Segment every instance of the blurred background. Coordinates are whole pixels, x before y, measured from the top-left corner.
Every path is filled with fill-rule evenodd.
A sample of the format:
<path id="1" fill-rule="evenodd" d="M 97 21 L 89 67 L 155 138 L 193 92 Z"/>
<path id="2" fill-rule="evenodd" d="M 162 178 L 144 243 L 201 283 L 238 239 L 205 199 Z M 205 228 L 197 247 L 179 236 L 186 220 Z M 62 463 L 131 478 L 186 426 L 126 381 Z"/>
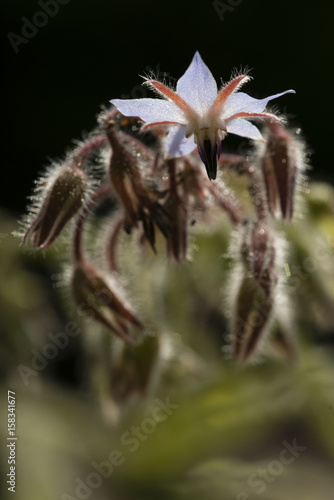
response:
<path id="1" fill-rule="evenodd" d="M 3 86 L 2 178 L 0 205 L 0 275 L 1 447 L 0 472 L 4 496 L 7 492 L 6 416 L 8 388 L 17 391 L 18 459 L 17 483 L 19 500 L 91 498 L 96 500 L 211 499 L 329 500 L 333 498 L 334 418 L 333 320 L 334 302 L 333 223 L 334 205 L 332 160 L 332 68 L 334 4 L 323 1 L 266 2 L 262 0 L 135 2 L 61 0 L 57 13 L 38 18 L 43 0 L 1 1 L 3 56 L 2 80 Z M 85 334 L 76 336 L 34 376 L 30 371 L 34 357 L 49 341 L 48 333 L 62 332 L 75 316 L 63 289 L 55 288 L 67 250 L 62 244 L 42 255 L 23 250 L 18 239 L 10 236 L 24 210 L 38 173 L 51 159 L 62 157 L 66 148 L 95 126 L 97 113 L 111 98 L 148 96 L 138 76 L 152 72 L 174 82 L 184 73 L 197 49 L 217 80 L 229 81 L 232 69 L 250 67 L 253 78 L 244 91 L 258 98 L 292 88 L 298 93 L 280 99 L 276 107 L 288 116 L 292 126 L 301 128 L 311 155 L 310 190 L 305 199 L 305 219 L 283 229 L 291 246 L 290 263 L 303 271 L 292 305 L 294 321 L 292 332 L 298 340 L 298 361 L 289 364 L 286 346 L 273 345 L 274 360 L 246 368 L 236 367 L 221 351 L 226 320 L 221 313 L 221 287 L 230 263 L 220 257 L 227 251 L 230 228 L 227 222 L 217 224 L 209 235 L 195 230 L 193 243 L 198 250 L 194 266 L 186 266 L 181 274 L 177 268 L 166 270 L 163 255 L 153 263 L 136 259 L 130 244 L 123 263 L 132 290 L 159 341 L 149 341 L 142 352 L 123 353 L 121 347 L 110 347 L 110 340 L 103 330 L 81 326 Z M 157 399 L 166 403 L 167 397 L 176 406 L 165 422 L 157 424 L 151 435 L 147 427 L 134 453 L 121 437 L 143 423 L 157 407 Z M 96 470 L 91 463 L 110 462 L 110 453 L 117 448 L 125 460 L 97 486 L 86 478 Z M 288 466 L 279 459 L 282 450 L 296 442 L 300 445 Z M 25 28 L 34 19 L 43 25 L 36 30 Z M 140 285 L 133 276 L 146 267 Z M 153 314 L 162 315 L 159 328 Z M 313 270 L 304 264 L 312 259 Z M 322 253 L 314 242 L 321 242 Z"/>

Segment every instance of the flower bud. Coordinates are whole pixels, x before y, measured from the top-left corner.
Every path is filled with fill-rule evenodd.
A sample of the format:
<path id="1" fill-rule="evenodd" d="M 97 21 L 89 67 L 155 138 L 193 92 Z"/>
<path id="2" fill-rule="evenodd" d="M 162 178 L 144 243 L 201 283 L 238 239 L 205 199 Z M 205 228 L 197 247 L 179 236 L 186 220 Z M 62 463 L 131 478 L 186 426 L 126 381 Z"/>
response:
<path id="1" fill-rule="evenodd" d="M 187 257 L 188 235 L 188 216 L 187 201 L 185 196 L 180 196 L 177 182 L 175 160 L 168 160 L 170 187 L 169 192 L 163 207 L 166 216 L 163 224 L 157 223 L 158 227 L 166 237 L 167 249 L 168 257 L 178 262 L 182 262 Z"/>
<path id="2" fill-rule="evenodd" d="M 269 228 L 264 221 L 260 220 L 249 224 L 246 228 L 241 246 L 241 254 L 248 273 L 255 278 L 264 289 L 267 290 L 268 286 L 271 287 L 277 282 L 277 275 L 274 267 L 275 253 L 275 248 Z"/>
<path id="3" fill-rule="evenodd" d="M 52 183 L 48 188 L 37 217 L 32 223 L 26 232 L 24 239 L 25 242 L 31 234 L 34 248 L 45 248 L 52 244 L 62 231 L 66 225 L 81 208 L 88 188 L 88 182 L 86 174 L 80 169 L 67 166 L 62 168 L 55 177 Z"/>
<path id="4" fill-rule="evenodd" d="M 140 195 L 143 193 L 144 189 L 142 185 L 142 180 L 137 158 L 129 152 L 116 132 L 114 121 L 109 121 L 107 125 L 107 135 L 112 148 L 112 153 L 109 170 L 110 180 L 112 185 L 120 199 L 124 207 L 126 214 L 125 228 L 127 232 L 131 232 L 132 227 L 137 227 L 141 205 Z"/>
<path id="5" fill-rule="evenodd" d="M 268 330 L 268 326 L 272 316 L 273 304 L 273 296 L 267 294 L 255 279 L 251 277 L 244 276 L 241 282 L 236 298 L 232 325 L 233 341 L 233 349 L 235 358 L 241 361 L 247 361 L 254 355 L 260 346 L 260 342 L 265 336 Z"/>
<path id="6" fill-rule="evenodd" d="M 116 132 L 114 121 L 109 120 L 106 130 L 112 149 L 112 154 L 110 163 L 109 174 L 111 183 L 117 194 L 125 210 L 124 230 L 130 234 L 133 227 L 138 227 L 138 222 L 140 222 L 146 238 L 155 252 L 155 236 L 154 221 L 161 216 L 161 206 L 157 200 L 158 193 L 146 186 L 137 157 L 126 148 L 124 137 L 119 136 Z M 129 136 L 128 141 L 134 145 L 133 141 Z"/>
<path id="7" fill-rule="evenodd" d="M 268 132 L 266 145 L 261 158 L 261 167 L 264 179 L 267 199 L 269 209 L 272 216 L 277 217 L 277 210 L 279 205 L 282 217 L 287 220 L 292 219 L 294 210 L 296 186 L 298 171 L 301 167 L 301 158 L 300 147 L 297 142 L 289 132 L 277 121 L 266 122 Z"/>
<path id="8" fill-rule="evenodd" d="M 143 326 L 121 294 L 117 283 L 117 289 L 111 281 L 106 279 L 99 270 L 89 263 L 85 262 L 78 262 L 74 270 L 72 278 L 72 288 L 75 301 L 80 308 L 84 307 L 90 311 L 95 320 L 100 323 L 127 343 L 132 344 L 138 337 L 138 331 L 142 330 Z"/>
<path id="9" fill-rule="evenodd" d="M 266 335 L 276 300 L 276 287 L 278 279 L 275 268 L 275 249 L 273 237 L 264 221 L 260 220 L 249 224 L 245 227 L 240 249 L 242 261 L 242 267 L 237 270 L 243 274 L 233 303 L 234 313 L 232 321 L 232 331 L 234 342 L 233 346 L 235 357 L 240 360 L 245 361 L 251 358 L 258 350 L 262 340 Z"/>
<path id="10" fill-rule="evenodd" d="M 167 253 L 170 258 L 178 262 L 182 262 L 187 256 L 188 237 L 188 214 L 184 202 L 176 192 L 171 192 L 164 205 L 164 208 L 169 217 L 169 223 L 166 236 L 167 248 Z"/>

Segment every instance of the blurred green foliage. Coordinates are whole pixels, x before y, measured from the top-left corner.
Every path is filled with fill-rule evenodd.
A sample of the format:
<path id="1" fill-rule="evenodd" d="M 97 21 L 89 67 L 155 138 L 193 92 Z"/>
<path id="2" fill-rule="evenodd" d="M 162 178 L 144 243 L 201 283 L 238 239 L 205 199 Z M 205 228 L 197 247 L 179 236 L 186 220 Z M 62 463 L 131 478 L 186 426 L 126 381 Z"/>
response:
<path id="1" fill-rule="evenodd" d="M 229 224 L 218 220 L 209 227 L 193 227 L 192 259 L 183 267 L 166 262 L 162 247 L 155 258 L 146 247 L 141 254 L 132 240 L 124 236 L 120 264 L 127 285 L 146 325 L 148 335 L 143 344 L 135 348 L 124 347 L 107 332 L 77 315 L 67 295 L 52 287 L 55 275 L 61 273 L 59 261 L 67 252 L 64 243 L 42 256 L 23 249 L 11 233 L 16 227 L 16 221 L 6 214 L 1 215 L 0 265 L 1 359 L 1 473 L 6 494 L 7 454 L 7 390 L 15 391 L 17 420 L 17 498 L 27 500 L 86 498 L 97 500 L 207 499 L 328 500 L 333 499 L 334 429 L 334 257 L 334 190 L 326 184 L 312 184 L 302 203 L 304 217 L 280 229 L 286 233 L 290 248 L 287 259 L 291 273 L 286 286 L 292 313 L 290 335 L 298 353 L 296 363 L 288 362 L 289 350 L 280 340 L 279 331 L 267 347 L 268 356 L 258 364 L 238 366 L 225 354 L 228 310 L 224 306 L 225 287 L 233 258 L 228 249 Z M 70 338 L 40 370 L 36 370 L 35 354 L 47 353 L 45 346 L 51 343 L 49 333 L 65 332 L 69 324 L 76 325 L 81 333 Z M 301 447 L 288 465 L 279 459 L 287 443 Z M 105 463 L 105 478 L 98 474 L 94 463 Z M 169 403 L 171 410 L 160 410 Z"/>

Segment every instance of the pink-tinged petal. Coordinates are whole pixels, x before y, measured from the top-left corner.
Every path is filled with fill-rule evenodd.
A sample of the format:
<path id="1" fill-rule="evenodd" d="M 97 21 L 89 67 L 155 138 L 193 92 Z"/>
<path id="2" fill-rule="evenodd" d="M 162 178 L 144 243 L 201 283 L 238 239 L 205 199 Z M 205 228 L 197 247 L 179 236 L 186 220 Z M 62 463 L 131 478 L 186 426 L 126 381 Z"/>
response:
<path id="1" fill-rule="evenodd" d="M 219 109 L 222 105 L 225 100 L 231 95 L 238 91 L 242 85 L 243 85 L 251 79 L 252 78 L 246 75 L 239 75 L 239 76 L 232 79 L 229 83 L 224 86 L 218 94 L 214 107 L 215 109 Z"/>
<path id="2" fill-rule="evenodd" d="M 280 121 L 280 117 L 274 114 L 266 112 L 260 113 L 259 113 L 240 112 L 236 114 L 231 116 L 226 120 L 227 122 L 231 120 L 233 120 L 237 118 L 264 118 L 271 122 L 274 121 Z"/>
<path id="3" fill-rule="evenodd" d="M 199 53 L 196 52 L 190 65 L 182 77 L 178 80 L 177 84 L 176 91 L 188 105 L 192 107 L 198 114 L 202 114 L 210 109 L 216 99 L 218 91 L 216 82 L 211 72 L 202 59 Z"/>
<path id="4" fill-rule="evenodd" d="M 188 110 L 188 106 L 178 94 L 174 92 L 174 91 L 163 84 L 162 83 L 155 80 L 148 80 L 143 84 L 149 87 L 153 90 L 155 91 L 164 98 L 166 98 L 166 97 L 174 102 L 179 108 L 185 112 Z"/>
<path id="5" fill-rule="evenodd" d="M 195 150 L 196 146 L 194 141 L 193 136 L 186 138 L 185 133 L 185 127 L 181 126 L 176 126 L 171 129 L 168 135 L 165 145 L 165 154 L 168 159 L 184 156 L 190 153 Z"/>
<path id="6" fill-rule="evenodd" d="M 176 122 L 165 121 L 163 122 L 158 122 L 150 123 L 146 123 L 142 128 L 143 131 L 154 128 L 159 127 L 163 127 L 169 125 L 178 125 L 178 123 Z"/>
<path id="7" fill-rule="evenodd" d="M 252 113 L 260 113 L 264 111 L 269 101 L 275 99 L 288 93 L 295 93 L 295 90 L 289 90 L 284 92 L 273 95 L 263 99 L 256 99 L 243 92 L 239 92 L 235 94 L 229 96 L 224 103 L 221 112 L 221 118 L 226 119 L 236 114 L 241 112 Z"/>
<path id="8" fill-rule="evenodd" d="M 147 123 L 164 122 L 174 122 L 182 124 L 186 124 L 186 118 L 178 106 L 171 102 L 159 99 L 143 98 L 141 99 L 134 99 L 130 100 L 114 99 L 110 101 L 123 115 L 127 116 L 138 117 Z"/>
<path id="9" fill-rule="evenodd" d="M 257 127 L 250 122 L 242 118 L 236 118 L 227 123 L 227 132 L 251 139 L 256 140 L 260 140 L 264 141 L 263 137 L 261 133 Z"/>

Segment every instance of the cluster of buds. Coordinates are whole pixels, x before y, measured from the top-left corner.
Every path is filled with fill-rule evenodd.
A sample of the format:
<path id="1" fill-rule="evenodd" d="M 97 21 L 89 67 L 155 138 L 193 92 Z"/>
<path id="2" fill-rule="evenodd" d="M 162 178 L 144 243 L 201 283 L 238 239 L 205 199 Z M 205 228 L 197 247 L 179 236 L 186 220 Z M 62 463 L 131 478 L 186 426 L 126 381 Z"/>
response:
<path id="1" fill-rule="evenodd" d="M 279 117 L 267 111 L 266 106 L 270 100 L 292 91 L 285 92 L 263 99 L 255 99 L 237 90 L 250 79 L 247 75 L 238 75 L 219 91 L 210 71 L 197 52 L 191 64 L 173 91 L 155 79 L 144 82 L 156 90 L 164 99 L 113 100 L 111 109 L 101 112 L 96 128 L 61 164 L 49 169 L 48 174 L 39 184 L 35 193 L 32 214 L 27 223 L 24 241 L 39 249 L 48 247 L 62 235 L 73 233 L 73 267 L 71 287 L 77 307 L 89 308 L 95 320 L 126 343 L 132 345 L 145 340 L 145 325 L 121 291 L 120 276 L 115 249 L 125 243 L 120 234 L 135 234 L 140 248 L 147 244 L 152 250 L 152 259 L 164 241 L 167 257 L 178 264 L 187 260 L 189 253 L 188 233 L 195 221 L 207 226 L 213 212 L 215 222 L 220 213 L 231 221 L 231 235 L 237 235 L 238 246 L 231 247 L 236 264 L 235 292 L 230 307 L 232 347 L 235 359 L 246 361 L 253 358 L 260 349 L 276 314 L 276 297 L 283 279 L 278 256 L 280 246 L 275 225 L 277 219 L 293 219 L 298 181 L 303 169 L 303 156 L 299 139 L 285 127 Z M 113 223 L 108 222 L 104 265 L 94 262 L 85 246 L 84 230 L 87 222 L 100 202 L 107 198 L 112 199 L 111 215 Z M 255 151 L 253 162 L 247 157 L 224 153 L 222 141 L 229 132 L 262 143 Z M 224 183 L 225 172 L 233 170 L 246 176 L 251 197 L 245 201 L 236 190 Z M 262 120 L 265 129 L 264 138 L 249 119 Z"/>

